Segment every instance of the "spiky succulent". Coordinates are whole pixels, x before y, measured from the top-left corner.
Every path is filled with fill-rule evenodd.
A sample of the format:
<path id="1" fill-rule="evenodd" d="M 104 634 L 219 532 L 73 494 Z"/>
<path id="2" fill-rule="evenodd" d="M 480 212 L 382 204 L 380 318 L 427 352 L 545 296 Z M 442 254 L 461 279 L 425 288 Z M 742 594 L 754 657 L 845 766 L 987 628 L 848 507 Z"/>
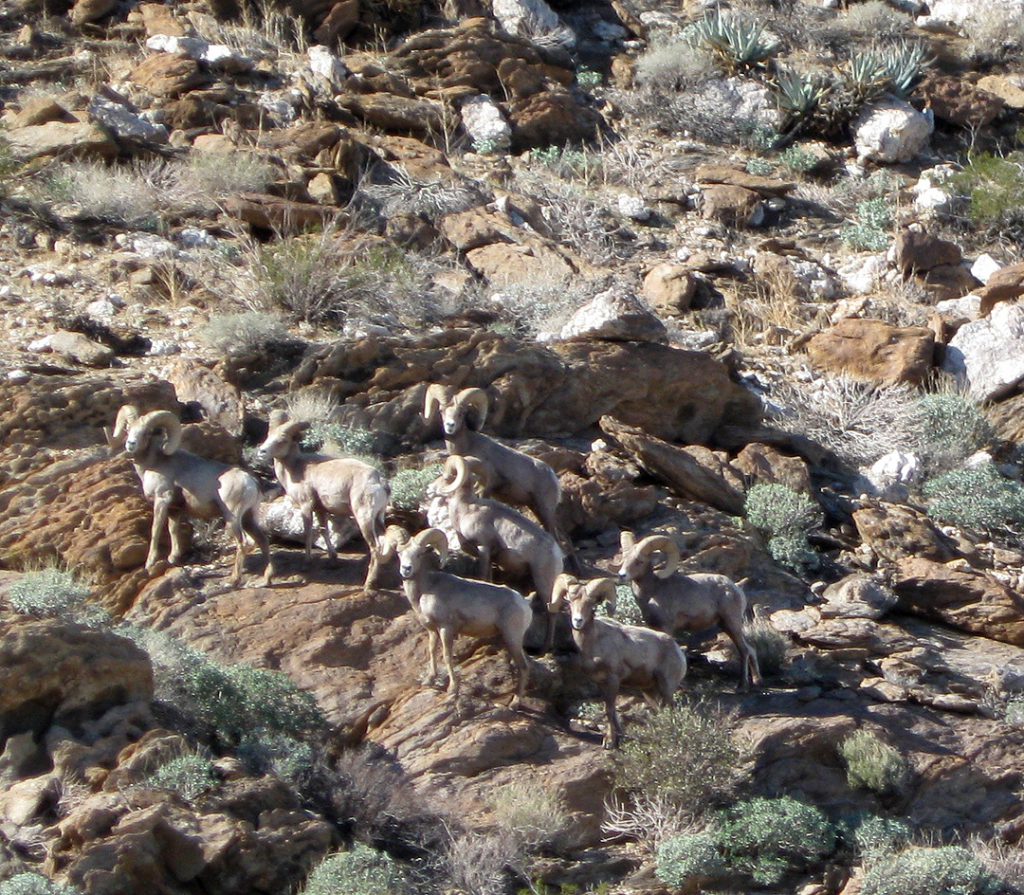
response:
<path id="1" fill-rule="evenodd" d="M 798 122 L 807 117 L 832 90 L 832 83 L 824 76 L 816 73 L 807 75 L 792 69 L 780 69 L 773 82 L 777 103 L 789 122 Z"/>
<path id="2" fill-rule="evenodd" d="M 933 61 L 922 44 L 901 41 L 880 51 L 878 58 L 879 64 L 888 82 L 889 89 L 901 97 L 906 97 L 911 91 L 926 69 Z"/>
<path id="3" fill-rule="evenodd" d="M 684 38 L 693 45 L 702 47 L 713 53 L 728 73 L 757 67 L 770 59 L 778 49 L 777 41 L 764 38 L 764 26 L 740 15 L 723 13 L 720 8 L 688 28 Z"/>

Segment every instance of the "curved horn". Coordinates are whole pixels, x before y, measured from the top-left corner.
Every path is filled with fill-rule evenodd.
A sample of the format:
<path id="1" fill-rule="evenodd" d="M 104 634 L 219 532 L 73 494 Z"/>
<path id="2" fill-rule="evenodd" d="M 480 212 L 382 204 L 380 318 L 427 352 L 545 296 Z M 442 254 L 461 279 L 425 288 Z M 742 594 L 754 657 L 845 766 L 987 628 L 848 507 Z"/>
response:
<path id="1" fill-rule="evenodd" d="M 118 411 L 112 431 L 104 428 L 109 446 L 114 447 L 121 445 L 131 425 L 137 421 L 140 415 L 138 407 L 133 404 L 125 404 Z"/>
<path id="2" fill-rule="evenodd" d="M 149 413 L 137 420 L 133 427 L 137 426 L 150 437 L 155 429 L 161 427 L 166 430 L 166 438 L 162 447 L 162 452 L 168 456 L 174 454 L 180 447 L 182 432 L 181 422 L 174 413 L 164 410 L 158 410 Z"/>
<path id="3" fill-rule="evenodd" d="M 288 422 L 288 415 L 286 411 L 279 409 L 275 409 L 270 413 L 269 420 L 269 425 L 271 429 L 275 429 L 283 425 Z"/>
<path id="4" fill-rule="evenodd" d="M 595 603 L 599 603 L 602 599 L 607 603 L 608 613 L 614 615 L 617 605 L 617 594 L 615 581 L 607 577 L 592 580 L 585 585 L 585 589 L 587 594 Z"/>
<path id="5" fill-rule="evenodd" d="M 475 485 L 479 486 L 479 492 L 486 494 L 489 489 L 491 481 L 491 466 L 487 463 L 479 458 L 467 455 L 462 457 L 471 480 Z"/>
<path id="6" fill-rule="evenodd" d="M 408 534 L 402 526 L 394 525 L 389 525 L 385 531 L 384 535 L 379 539 L 378 548 L 381 559 L 386 561 L 391 559 L 395 554 L 407 544 L 410 539 Z"/>
<path id="7" fill-rule="evenodd" d="M 296 420 L 286 422 L 281 426 L 278 434 L 284 437 L 290 438 L 294 438 L 309 429 L 312 424 L 308 421 L 300 421 Z"/>
<path id="8" fill-rule="evenodd" d="M 423 412 L 423 418 L 428 421 L 432 419 L 434 415 L 441 406 L 447 402 L 448 396 L 448 391 L 445 386 L 437 383 L 433 383 L 428 386 L 425 395 L 425 400 Z"/>
<path id="9" fill-rule="evenodd" d="M 447 558 L 449 550 L 447 537 L 440 529 L 434 528 L 429 528 L 417 534 L 412 540 L 414 544 L 421 547 L 434 549 L 438 554 L 440 562 L 443 564 Z"/>
<path id="10" fill-rule="evenodd" d="M 654 575 L 662 580 L 671 577 L 678 567 L 680 558 L 679 548 L 673 540 L 667 536 L 653 535 L 646 538 L 637 545 L 640 555 L 647 556 L 654 552 L 662 552 L 665 557 L 664 566 L 659 570 L 655 570 Z"/>
<path id="11" fill-rule="evenodd" d="M 454 399 L 455 402 L 475 411 L 477 415 L 476 431 L 482 429 L 489 409 L 489 399 L 487 393 L 481 388 L 467 388 L 457 393 Z"/>
<path id="12" fill-rule="evenodd" d="M 463 457 L 456 455 L 451 455 L 446 460 L 443 474 L 446 481 L 453 476 L 450 482 L 438 488 L 442 494 L 454 494 L 464 486 L 469 475 L 469 469 Z"/>
<path id="13" fill-rule="evenodd" d="M 560 611 L 564 605 L 566 595 L 571 587 L 578 583 L 578 579 L 573 575 L 566 573 L 561 573 L 557 577 L 553 586 L 548 610 L 552 612 Z"/>
<path id="14" fill-rule="evenodd" d="M 636 541 L 634 534 L 632 532 L 623 530 L 620 535 L 620 546 L 623 550 L 627 550 L 631 548 L 635 545 Z"/>

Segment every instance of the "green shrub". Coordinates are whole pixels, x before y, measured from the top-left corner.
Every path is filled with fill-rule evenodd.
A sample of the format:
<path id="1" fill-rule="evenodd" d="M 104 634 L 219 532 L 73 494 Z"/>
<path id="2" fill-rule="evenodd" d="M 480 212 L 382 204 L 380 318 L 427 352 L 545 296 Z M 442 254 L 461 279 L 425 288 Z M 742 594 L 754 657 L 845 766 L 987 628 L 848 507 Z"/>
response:
<path id="1" fill-rule="evenodd" d="M 66 164 L 56 170 L 43 184 L 43 195 L 52 201 L 72 203 L 80 208 L 83 215 L 116 225 L 147 230 L 156 230 L 168 206 L 167 189 L 167 170 L 163 165 L 139 162 L 128 165 L 106 165 L 102 163 L 82 161 Z"/>
<path id="2" fill-rule="evenodd" d="M 718 75 L 713 55 L 702 48 L 695 48 L 691 42 L 684 40 L 673 43 L 651 47 L 640 56 L 637 62 L 636 79 L 639 84 L 648 86 L 660 94 L 667 90 L 676 90 L 700 83 Z"/>
<path id="3" fill-rule="evenodd" d="M 303 435 L 301 444 L 304 450 L 315 451 L 325 447 L 338 451 L 345 455 L 362 459 L 373 455 L 376 442 L 376 434 L 365 428 L 350 426 L 327 420 L 314 420 Z M 374 460 L 375 465 L 380 460 Z"/>
<path id="4" fill-rule="evenodd" d="M 1024 153 L 1014 152 L 1004 157 L 985 153 L 973 156 L 961 173 L 952 177 L 952 184 L 962 193 L 969 197 L 970 206 L 969 215 L 975 226 L 988 230 L 1010 234 L 1019 232 L 1024 220 Z"/>
<path id="5" fill-rule="evenodd" d="M 631 586 L 627 584 L 616 584 L 616 608 L 613 617 L 624 624 L 640 626 L 645 625 L 642 613 Z M 608 616 L 607 605 L 603 601 L 598 607 L 598 616 Z"/>
<path id="6" fill-rule="evenodd" d="M 309 875 L 301 891 L 301 895 L 400 895 L 406 888 L 403 876 L 396 862 L 387 854 L 358 843 L 350 850 L 325 857 Z"/>
<path id="7" fill-rule="evenodd" d="M 871 40 L 895 38 L 905 33 L 913 23 L 909 16 L 894 9 L 883 0 L 867 0 L 865 2 L 850 6 L 847 10 L 842 22 L 846 29 Z"/>
<path id="8" fill-rule="evenodd" d="M 247 192 L 264 192 L 275 176 L 275 169 L 267 160 L 254 153 L 238 151 L 229 153 L 191 152 L 181 176 L 188 186 L 201 196 L 217 198 L 228 197 Z"/>
<path id="9" fill-rule="evenodd" d="M 785 664 L 789 646 L 789 641 L 787 637 L 776 629 L 768 620 L 758 619 L 745 626 L 744 631 L 748 641 L 755 651 L 759 668 L 763 675 L 774 675 L 781 671 Z"/>
<path id="10" fill-rule="evenodd" d="M 79 582 L 71 572 L 55 567 L 47 567 L 39 570 L 24 573 L 9 589 L 8 598 L 12 608 L 21 613 L 41 618 L 55 618 L 90 625 L 100 625 L 109 623 L 110 617 L 102 608 L 87 604 L 90 593 L 89 588 Z"/>
<path id="11" fill-rule="evenodd" d="M 8 182 L 17 170 L 19 166 L 12 153 L 9 142 L 0 135 L 0 197 L 6 195 Z"/>
<path id="12" fill-rule="evenodd" d="M 172 759 L 158 768 L 148 776 L 144 782 L 146 786 L 172 790 L 186 800 L 190 801 L 215 787 L 217 782 L 211 761 L 200 754 L 185 754 Z"/>
<path id="13" fill-rule="evenodd" d="M 894 216 L 887 199 L 879 197 L 858 203 L 855 223 L 844 228 L 841 237 L 846 244 L 855 250 L 866 251 L 881 251 L 887 249 L 891 240 L 891 231 L 894 221 Z"/>
<path id="14" fill-rule="evenodd" d="M 587 91 L 591 91 L 600 86 L 603 82 L 603 76 L 598 72 L 586 67 L 580 67 L 576 73 L 577 82 L 581 89 Z"/>
<path id="15" fill-rule="evenodd" d="M 899 792 L 907 777 L 910 768 L 899 751 L 884 742 L 868 730 L 861 729 L 853 733 L 839 744 L 839 752 L 847 767 L 847 780 L 851 788 L 869 790 L 879 794 Z"/>
<path id="16" fill-rule="evenodd" d="M 857 849 L 862 858 L 869 863 L 902 851 L 909 844 L 912 834 L 912 828 L 905 821 L 873 815 L 867 815 L 857 824 L 853 834 Z"/>
<path id="17" fill-rule="evenodd" d="M 509 783 L 497 789 L 491 797 L 495 819 L 499 826 L 510 832 L 516 841 L 527 850 L 556 846 L 569 830 L 570 816 L 561 798 L 551 787 L 534 782 L 523 781 Z"/>
<path id="18" fill-rule="evenodd" d="M 956 470 L 934 478 L 925 484 L 923 492 L 929 500 L 928 513 L 935 518 L 960 526 L 977 529 L 997 529 L 1024 523 L 1024 490 L 1019 483 L 1003 477 L 992 464 L 988 463 L 974 467 Z"/>
<path id="19" fill-rule="evenodd" d="M 0 895 L 78 895 L 79 890 L 74 887 L 54 882 L 36 873 L 27 872 L 15 875 L 0 883 Z"/>
<path id="20" fill-rule="evenodd" d="M 708 809 L 712 803 L 730 793 L 740 775 L 741 752 L 735 740 L 733 717 L 703 702 L 692 705 L 678 704 L 647 716 L 643 722 L 633 727 L 619 752 L 615 754 L 615 778 L 618 786 L 628 791 L 668 797 L 698 813 Z"/>
<path id="21" fill-rule="evenodd" d="M 779 563 L 796 570 L 816 565 L 817 559 L 807 540 L 808 533 L 822 523 L 822 515 L 818 504 L 810 498 L 783 485 L 775 484 L 757 484 L 750 488 L 745 501 L 745 512 L 748 522 L 765 537 L 770 554 Z"/>
<path id="22" fill-rule="evenodd" d="M 816 167 L 820 160 L 815 154 L 799 146 L 790 146 L 780 154 L 779 161 L 789 173 L 799 175 L 808 173 Z"/>
<path id="23" fill-rule="evenodd" d="M 774 174 L 775 169 L 775 165 L 767 159 L 753 158 L 748 161 L 745 167 L 747 172 L 753 175 L 760 176 L 770 176 Z"/>
<path id="24" fill-rule="evenodd" d="M 865 895 L 994 895 L 1002 888 L 968 849 L 960 847 L 950 846 L 936 848 L 914 847 L 871 866 L 866 873 L 861 892 Z"/>
<path id="25" fill-rule="evenodd" d="M 726 867 L 718 850 L 714 833 L 702 833 L 681 835 L 669 839 L 659 845 L 656 855 L 656 874 L 659 880 L 672 887 L 679 888 L 692 883 L 700 884 L 721 874 Z"/>
<path id="26" fill-rule="evenodd" d="M 405 510 L 417 510 L 425 502 L 427 487 L 441 475 L 443 469 L 442 465 L 435 464 L 416 469 L 404 469 L 396 472 L 390 481 L 392 506 Z"/>
<path id="27" fill-rule="evenodd" d="M 993 430 L 977 403 L 965 395 L 954 393 L 935 393 L 925 395 L 918 399 L 915 410 L 919 423 L 920 454 L 932 471 L 944 471 L 960 465 L 963 461 L 986 445 L 993 437 Z"/>
<path id="28" fill-rule="evenodd" d="M 716 837 L 729 866 L 749 874 L 761 885 L 775 885 L 789 872 L 806 869 L 832 853 L 836 846 L 836 832 L 825 815 L 817 808 L 787 796 L 779 798 L 757 798 L 737 803 L 722 815 L 716 829 Z"/>
<path id="29" fill-rule="evenodd" d="M 287 341 L 290 336 L 282 321 L 274 315 L 260 312 L 244 312 L 235 314 L 218 314 L 212 317 L 201 332 L 201 336 L 210 348 L 225 356 L 247 356 L 261 353 L 275 343 Z"/>
<path id="30" fill-rule="evenodd" d="M 299 782 L 311 772 L 317 760 L 313 748 L 308 744 L 289 735 L 272 731 L 262 731 L 255 734 L 247 734 L 243 736 L 236 750 L 237 755 L 254 774 L 271 774 L 293 783 Z"/>

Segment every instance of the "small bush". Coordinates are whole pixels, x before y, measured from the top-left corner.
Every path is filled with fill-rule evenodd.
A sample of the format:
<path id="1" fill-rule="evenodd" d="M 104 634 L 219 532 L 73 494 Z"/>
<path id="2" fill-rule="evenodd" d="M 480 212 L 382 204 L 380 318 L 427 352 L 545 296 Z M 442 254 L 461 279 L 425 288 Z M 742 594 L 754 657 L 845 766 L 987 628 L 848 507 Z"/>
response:
<path id="1" fill-rule="evenodd" d="M 326 856 L 310 873 L 301 891 L 301 895 L 397 895 L 406 890 L 405 880 L 397 863 L 387 854 L 358 843 L 349 851 Z"/>
<path id="2" fill-rule="evenodd" d="M 318 420 L 313 422 L 303 435 L 301 444 L 304 450 L 313 451 L 324 449 L 345 455 L 362 459 L 373 455 L 376 437 L 372 431 L 359 427 L 345 425 L 331 421 Z"/>
<path id="3" fill-rule="evenodd" d="M 90 593 L 89 588 L 79 582 L 71 572 L 55 567 L 49 567 L 24 573 L 9 589 L 8 598 L 13 609 L 21 613 L 41 618 L 56 618 L 89 625 L 99 625 L 110 623 L 109 615 L 99 607 L 87 604 Z"/>
<path id="4" fill-rule="evenodd" d="M 60 167 L 44 184 L 44 193 L 51 201 L 66 202 L 78 206 L 84 215 L 113 224 L 147 230 L 156 229 L 168 204 L 166 193 L 166 167 L 142 163 L 125 166 L 113 165 L 109 166 L 96 162 L 77 162 Z"/>
<path id="5" fill-rule="evenodd" d="M 617 785 L 628 791 L 668 797 L 697 814 L 709 808 L 711 804 L 730 793 L 740 774 L 741 752 L 735 740 L 733 718 L 710 705 L 698 703 L 694 705 L 677 705 L 647 716 L 644 722 L 634 726 L 621 749 L 615 756 L 615 776 Z"/>
<path id="6" fill-rule="evenodd" d="M 786 170 L 792 174 L 797 175 L 806 174 L 815 168 L 821 160 L 815 154 L 799 146 L 791 146 L 782 152 L 779 157 L 779 161 Z"/>
<path id="7" fill-rule="evenodd" d="M 894 215 L 886 199 L 877 198 L 863 201 L 858 203 L 855 223 L 844 228 L 841 235 L 844 242 L 853 249 L 861 251 L 882 251 L 888 248 L 891 240 L 891 231 L 894 221 Z"/>
<path id="8" fill-rule="evenodd" d="M 779 673 L 785 665 L 789 644 L 788 638 L 776 629 L 768 620 L 758 619 L 745 626 L 744 632 L 755 652 L 760 670 L 764 675 L 773 675 Z"/>
<path id="9" fill-rule="evenodd" d="M 0 895 L 78 895 L 79 889 L 52 881 L 36 873 L 27 872 L 15 875 L 0 883 Z"/>
<path id="10" fill-rule="evenodd" d="M 245 312 L 236 314 L 219 314 L 211 318 L 202 331 L 202 338 L 210 348 L 225 356 L 247 356 L 261 353 L 275 343 L 287 341 L 290 336 L 282 321 L 272 314 L 256 312 Z"/>
<path id="11" fill-rule="evenodd" d="M 678 90 L 708 80 L 718 74 L 714 59 L 710 53 L 699 48 L 695 49 L 691 42 L 683 40 L 670 44 L 650 48 L 641 55 L 637 61 L 636 78 L 637 82 L 643 85 L 650 85 L 655 91 Z"/>
<path id="12" fill-rule="evenodd" d="M 879 794 L 899 792 L 908 776 L 909 767 L 902 755 L 893 747 L 885 743 L 869 731 L 861 729 L 855 732 L 841 742 L 839 752 L 847 767 L 847 780 L 851 788 L 869 790 Z"/>
<path id="13" fill-rule="evenodd" d="M 289 735 L 270 731 L 264 731 L 257 734 L 248 734 L 242 737 L 236 751 L 238 757 L 245 763 L 253 774 L 272 774 L 284 780 L 294 783 L 299 783 L 311 772 L 316 761 L 315 753 L 310 745 Z"/>
<path id="14" fill-rule="evenodd" d="M 998 156 L 986 153 L 977 154 L 970 159 L 963 171 L 953 177 L 951 183 L 962 193 L 969 197 L 971 222 L 976 226 L 991 232 L 999 232 L 1009 235 L 1019 233 L 1024 223 L 1024 153 L 1015 152 L 1005 156 Z"/>
<path id="15" fill-rule="evenodd" d="M 750 874 L 761 885 L 776 885 L 787 873 L 808 868 L 832 853 L 836 845 L 835 830 L 824 814 L 817 808 L 787 797 L 773 799 L 758 798 L 738 803 L 723 814 L 717 827 L 716 837 L 729 866 Z"/>
<path id="16" fill-rule="evenodd" d="M 390 480 L 392 506 L 405 510 L 418 510 L 425 501 L 427 489 L 442 473 L 443 467 L 435 464 L 418 469 L 404 469 L 397 472 Z"/>
<path id="17" fill-rule="evenodd" d="M 816 564 L 817 558 L 807 540 L 807 534 L 822 523 L 821 509 L 813 500 L 783 485 L 775 484 L 758 484 L 750 488 L 746 498 L 745 511 L 748 522 L 766 538 L 769 552 L 777 562 L 795 570 L 799 570 Z"/>
<path id="18" fill-rule="evenodd" d="M 949 846 L 936 848 L 914 847 L 871 866 L 865 875 L 862 888 L 863 895 L 972 895 L 994 895 L 1001 889 L 998 883 L 968 849 L 960 847 Z"/>
<path id="19" fill-rule="evenodd" d="M 1024 698 L 1018 698 L 1009 701 L 1006 705 L 1004 715 L 1004 721 L 1009 724 L 1015 726 L 1024 726 Z"/>
<path id="20" fill-rule="evenodd" d="M 220 198 L 233 196 L 245 192 L 264 192 L 275 176 L 274 166 L 254 153 L 240 152 L 216 153 L 193 152 L 189 157 L 180 176 L 191 190 L 195 191 L 199 196 Z"/>
<path id="21" fill-rule="evenodd" d="M 505 829 L 494 832 L 479 833 L 472 830 L 453 836 L 444 857 L 444 869 L 446 880 L 456 892 L 462 895 L 507 895 L 510 867 L 520 874 L 525 872 L 525 854 L 518 840 Z"/>
<path id="22" fill-rule="evenodd" d="M 586 67 L 580 67 L 576 73 L 577 82 L 581 89 L 588 91 L 592 91 L 598 87 L 603 83 L 603 77 L 600 72 L 595 71 Z"/>
<path id="23" fill-rule="evenodd" d="M 217 786 L 217 781 L 210 760 L 198 754 L 186 754 L 173 759 L 158 768 L 145 779 L 144 784 L 151 787 L 173 790 L 186 800 L 191 801 Z"/>
<path id="24" fill-rule="evenodd" d="M 881 817 L 876 815 L 867 815 L 856 827 L 853 834 L 857 849 L 864 861 L 870 863 L 900 852 L 909 844 L 912 834 L 912 830 L 909 824 L 901 820 Z"/>
<path id="25" fill-rule="evenodd" d="M 665 884 L 676 888 L 695 883 L 700 884 L 721 874 L 725 870 L 725 865 L 716 845 L 716 837 L 710 832 L 677 836 L 667 840 L 658 847 L 656 855 L 656 876 Z"/>
<path id="26" fill-rule="evenodd" d="M 556 847 L 568 832 L 570 817 L 562 801 L 550 787 L 535 783 L 515 782 L 503 786 L 494 793 L 492 800 L 495 818 L 499 826 L 509 831 L 528 852 L 545 847 Z"/>
<path id="27" fill-rule="evenodd" d="M 865 2 L 850 6 L 842 20 L 845 28 L 859 36 L 872 40 L 884 40 L 897 38 L 906 33 L 912 23 L 909 16 L 894 9 L 884 0 L 867 0 Z"/>
<path id="28" fill-rule="evenodd" d="M 928 513 L 935 518 L 960 526 L 977 529 L 1000 529 L 1024 523 L 1024 490 L 1019 483 L 1003 477 L 991 462 L 974 467 L 952 471 L 931 480 L 924 485 L 923 492 L 929 500 Z"/>
<path id="29" fill-rule="evenodd" d="M 0 197 L 6 196 L 8 183 L 18 169 L 18 164 L 11 151 L 9 142 L 0 135 Z"/>
<path id="30" fill-rule="evenodd" d="M 945 471 L 957 466 L 988 443 L 993 437 L 993 430 L 977 403 L 965 395 L 952 392 L 923 395 L 918 401 L 916 409 L 919 420 L 920 431 L 919 438 L 921 456 L 932 471 Z"/>

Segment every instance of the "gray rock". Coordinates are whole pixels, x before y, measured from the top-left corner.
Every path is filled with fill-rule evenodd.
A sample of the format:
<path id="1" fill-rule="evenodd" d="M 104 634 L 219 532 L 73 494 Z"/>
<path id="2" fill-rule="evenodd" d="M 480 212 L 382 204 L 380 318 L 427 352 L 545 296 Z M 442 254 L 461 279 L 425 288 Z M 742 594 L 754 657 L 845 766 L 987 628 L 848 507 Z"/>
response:
<path id="1" fill-rule="evenodd" d="M 636 341 L 666 343 L 667 331 L 664 325 L 634 293 L 612 288 L 598 295 L 576 311 L 560 332 L 560 339 L 568 341 L 594 340 L 601 341 Z"/>
<path id="2" fill-rule="evenodd" d="M 163 144 L 167 142 L 169 134 L 165 126 L 150 122 L 124 105 L 97 95 L 89 103 L 88 110 L 91 120 L 104 127 L 120 140 Z"/>
<path id="3" fill-rule="evenodd" d="M 79 333 L 60 330 L 47 338 L 47 343 L 50 350 L 72 361 L 86 366 L 100 368 L 109 367 L 115 355 L 112 350 L 91 340 Z"/>
<path id="4" fill-rule="evenodd" d="M 1001 303 L 995 306 L 988 317 L 966 324 L 960 328 L 948 345 L 942 367 L 946 371 L 954 375 L 961 384 L 968 387 L 973 398 L 980 401 L 993 400 L 1006 395 L 1024 380 L 1024 305 Z"/>
<path id="5" fill-rule="evenodd" d="M 866 106 L 851 125 L 859 162 L 873 161 L 883 163 L 898 163 L 910 161 L 927 145 L 934 127 L 932 114 L 920 112 L 904 101 L 893 97 L 888 97 Z"/>
<path id="6" fill-rule="evenodd" d="M 481 95 L 468 98 L 463 103 L 460 110 L 464 128 L 471 138 L 475 151 L 503 151 L 509 148 L 512 133 L 510 125 L 499 107 L 489 96 Z"/>

